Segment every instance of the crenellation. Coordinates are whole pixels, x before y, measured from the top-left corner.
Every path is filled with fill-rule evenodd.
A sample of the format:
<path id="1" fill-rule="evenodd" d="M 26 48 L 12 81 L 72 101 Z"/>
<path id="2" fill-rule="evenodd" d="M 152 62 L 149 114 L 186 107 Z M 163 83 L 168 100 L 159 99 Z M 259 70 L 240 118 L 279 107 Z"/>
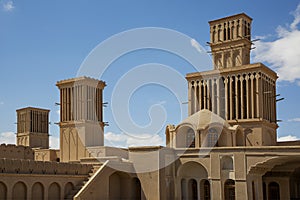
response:
<path id="1" fill-rule="evenodd" d="M 46 161 L 48 162 L 29 160 L 19 159 L 15 159 L 1 158 L 0 161 L 0 173 L 10 173 L 15 174 L 13 173 L 24 174 L 44 174 L 73 175 L 86 175 L 91 171 L 92 167 L 92 165 L 84 164 L 76 164 L 66 163 L 52 162 Z"/>

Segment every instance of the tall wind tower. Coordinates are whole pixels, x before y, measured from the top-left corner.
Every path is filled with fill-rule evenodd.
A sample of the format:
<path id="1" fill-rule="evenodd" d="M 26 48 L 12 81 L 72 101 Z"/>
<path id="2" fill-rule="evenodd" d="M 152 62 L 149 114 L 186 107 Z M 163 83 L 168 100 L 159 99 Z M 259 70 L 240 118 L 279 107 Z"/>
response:
<path id="1" fill-rule="evenodd" d="M 50 110 L 38 108 L 28 107 L 26 108 L 19 109 L 15 112 L 17 112 L 17 145 L 21 145 L 26 146 L 33 148 L 37 148 L 48 149 L 49 147 L 49 114 Z"/>
<path id="2" fill-rule="evenodd" d="M 187 75 L 189 96 L 189 115 L 203 109 L 207 109 L 217 114 L 226 120 L 232 125 L 240 124 L 244 129 L 244 133 L 246 138 L 245 144 L 249 146 L 272 145 L 276 145 L 276 131 L 277 127 L 276 110 L 276 84 L 277 74 L 273 71 L 261 63 L 250 64 L 250 54 L 252 42 L 251 39 L 251 27 L 252 19 L 244 13 L 231 16 L 209 22 L 210 28 L 210 44 L 214 67 L 211 71 L 192 73 Z"/>
<path id="3" fill-rule="evenodd" d="M 79 161 L 81 158 L 88 157 L 88 153 L 85 147 L 100 146 L 104 146 L 104 135 L 103 130 L 104 126 L 103 119 L 103 110 L 102 103 L 103 90 L 105 86 L 105 82 L 90 78 L 84 77 L 80 77 L 78 78 L 74 78 L 57 82 L 57 86 L 60 90 L 60 124 L 59 122 L 60 130 L 60 153 L 62 162 L 75 161 Z"/>

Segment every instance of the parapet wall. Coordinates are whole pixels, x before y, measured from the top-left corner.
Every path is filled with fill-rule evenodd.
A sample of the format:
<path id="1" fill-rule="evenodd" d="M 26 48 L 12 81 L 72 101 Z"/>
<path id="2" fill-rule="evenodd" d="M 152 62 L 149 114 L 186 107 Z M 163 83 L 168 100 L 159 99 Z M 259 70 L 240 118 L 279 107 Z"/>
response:
<path id="1" fill-rule="evenodd" d="M 1 144 L 0 147 L 0 158 L 15 159 L 25 159 L 34 160 L 34 152 L 30 147 L 22 146 L 18 146 L 11 144 Z"/>
<path id="2" fill-rule="evenodd" d="M 1 159 L 0 160 L 0 174 L 2 173 L 25 174 L 50 174 L 55 175 L 53 174 L 64 175 L 86 175 L 91 171 L 92 167 L 92 165 L 84 164 L 77 164 L 65 163 L 51 162 L 35 161 L 31 160 L 13 159 L 7 159 L 3 158 Z"/>

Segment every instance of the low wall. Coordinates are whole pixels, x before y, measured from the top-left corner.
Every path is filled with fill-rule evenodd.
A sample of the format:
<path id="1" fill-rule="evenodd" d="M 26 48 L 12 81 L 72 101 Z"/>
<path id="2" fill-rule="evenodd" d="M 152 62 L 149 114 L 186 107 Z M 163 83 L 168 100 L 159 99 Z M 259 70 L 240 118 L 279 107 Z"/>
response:
<path id="1" fill-rule="evenodd" d="M 9 159 L 4 158 L 0 159 L 0 174 L 3 173 L 7 173 L 28 174 L 50 174 L 71 175 L 86 175 L 91 171 L 92 167 L 92 165 L 84 164 L 75 164 L 65 163 L 51 162 L 35 161 L 31 160 L 13 159 Z"/>
<path id="2" fill-rule="evenodd" d="M 30 147 L 22 146 L 18 146 L 10 144 L 1 144 L 0 147 L 0 158 L 18 159 L 27 159 L 34 160 L 34 152 Z"/>

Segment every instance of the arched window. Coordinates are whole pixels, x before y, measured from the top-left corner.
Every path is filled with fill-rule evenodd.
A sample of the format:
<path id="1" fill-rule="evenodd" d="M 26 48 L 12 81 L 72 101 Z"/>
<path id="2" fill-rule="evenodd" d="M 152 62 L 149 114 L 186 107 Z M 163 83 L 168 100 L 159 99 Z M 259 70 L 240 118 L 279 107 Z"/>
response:
<path id="1" fill-rule="evenodd" d="M 190 181 L 189 179 L 188 188 L 188 199 L 191 200 L 198 200 L 198 192 L 197 181 L 195 179 L 191 179 Z"/>
<path id="2" fill-rule="evenodd" d="M 224 188 L 225 200 L 235 200 L 235 184 L 234 180 L 229 179 L 228 181 L 227 179 L 224 185 Z"/>
<path id="3" fill-rule="evenodd" d="M 270 184 L 269 182 L 268 189 L 268 199 L 271 200 L 280 200 L 280 189 L 279 184 L 275 182 L 271 182 Z"/>
<path id="4" fill-rule="evenodd" d="M 187 132 L 187 136 L 186 140 L 187 142 L 186 146 L 191 148 L 195 148 L 195 134 L 193 130 L 194 129 L 189 128 Z"/>
<path id="5" fill-rule="evenodd" d="M 176 147 L 179 148 L 195 148 L 195 133 L 193 129 L 189 126 L 187 126 L 183 125 L 185 126 L 180 126 L 176 132 Z"/>
<path id="6" fill-rule="evenodd" d="M 210 147 L 218 146 L 218 136 L 219 138 L 218 132 L 215 128 L 211 128 L 208 130 L 207 139 L 207 146 Z"/>

